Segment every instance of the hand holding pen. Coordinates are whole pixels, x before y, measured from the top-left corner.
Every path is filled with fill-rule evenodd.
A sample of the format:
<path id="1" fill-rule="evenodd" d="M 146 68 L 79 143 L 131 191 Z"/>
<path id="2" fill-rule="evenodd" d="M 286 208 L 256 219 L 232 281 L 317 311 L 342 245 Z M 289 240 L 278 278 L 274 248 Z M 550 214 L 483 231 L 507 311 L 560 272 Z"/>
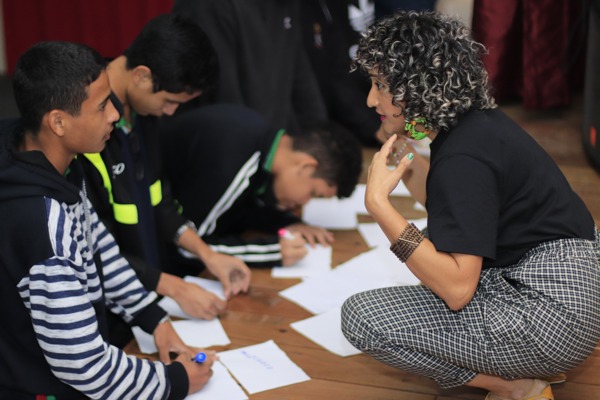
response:
<path id="1" fill-rule="evenodd" d="M 194 393 L 203 388 L 213 374 L 212 367 L 214 363 L 218 358 L 214 351 L 202 351 L 196 353 L 192 358 L 189 353 L 183 353 L 178 356 L 176 360 L 183 364 L 189 379 L 189 387 L 188 394 Z"/>
<path id="2" fill-rule="evenodd" d="M 283 266 L 289 266 L 294 264 L 306 256 L 307 252 L 306 246 L 306 242 L 299 233 L 297 235 L 286 229 L 283 228 L 278 231 L 279 237 L 279 242 L 281 247 L 282 263 Z"/>

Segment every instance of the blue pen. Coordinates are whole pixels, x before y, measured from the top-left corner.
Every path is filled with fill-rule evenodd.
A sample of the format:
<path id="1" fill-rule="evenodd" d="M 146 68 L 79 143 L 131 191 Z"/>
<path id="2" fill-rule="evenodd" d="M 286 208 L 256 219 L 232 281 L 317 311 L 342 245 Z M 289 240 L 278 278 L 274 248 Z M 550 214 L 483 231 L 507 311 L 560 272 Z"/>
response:
<path id="1" fill-rule="evenodd" d="M 197 363 L 203 363 L 206 361 L 207 357 L 206 353 L 202 352 L 198 352 L 195 357 L 191 359 L 193 361 Z"/>

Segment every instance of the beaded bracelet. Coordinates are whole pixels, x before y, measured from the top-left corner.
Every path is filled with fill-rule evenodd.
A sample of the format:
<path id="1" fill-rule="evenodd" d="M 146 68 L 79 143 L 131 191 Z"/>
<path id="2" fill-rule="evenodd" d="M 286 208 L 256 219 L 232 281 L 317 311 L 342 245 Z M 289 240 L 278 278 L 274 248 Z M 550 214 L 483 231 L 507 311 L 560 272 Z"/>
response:
<path id="1" fill-rule="evenodd" d="M 397 256 L 400 261 L 404 263 L 411 255 L 414 251 L 425 238 L 423 234 L 416 228 L 414 224 L 410 223 L 406 227 L 400 234 L 397 240 L 390 246 L 390 250 Z"/>

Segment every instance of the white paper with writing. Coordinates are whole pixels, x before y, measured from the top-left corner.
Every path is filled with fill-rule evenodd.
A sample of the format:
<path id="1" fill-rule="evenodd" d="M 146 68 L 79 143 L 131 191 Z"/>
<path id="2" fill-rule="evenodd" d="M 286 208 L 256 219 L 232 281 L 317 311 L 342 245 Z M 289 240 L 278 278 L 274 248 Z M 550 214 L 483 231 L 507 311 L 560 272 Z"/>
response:
<path id="1" fill-rule="evenodd" d="M 220 360 L 249 394 L 251 394 L 293 384 L 310 380 L 310 377 L 301 369 L 277 346 L 273 340 L 271 340 L 260 344 L 218 353 Z"/>

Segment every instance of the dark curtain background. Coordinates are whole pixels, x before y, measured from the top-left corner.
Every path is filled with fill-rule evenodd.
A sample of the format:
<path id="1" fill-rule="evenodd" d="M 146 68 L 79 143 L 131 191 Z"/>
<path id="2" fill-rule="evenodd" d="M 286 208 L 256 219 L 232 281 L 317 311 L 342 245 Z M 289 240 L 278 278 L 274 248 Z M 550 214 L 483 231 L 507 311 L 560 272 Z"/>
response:
<path id="1" fill-rule="evenodd" d="M 549 108 L 565 106 L 571 103 L 573 94 L 583 87 L 587 26 L 589 15 L 589 0 L 476 0 L 474 4 L 472 28 L 474 38 L 488 47 L 489 53 L 484 59 L 497 101 L 521 99 L 526 108 Z"/>
<path id="2" fill-rule="evenodd" d="M 62 40 L 79 42 L 89 45 L 106 57 L 117 57 L 135 37 L 147 21 L 157 15 L 170 12 L 174 0 L 103 0 L 99 1 L 89 0 L 6 0 L 2 2 L 3 10 L 6 48 L 7 70 L 9 76 L 14 70 L 15 64 L 21 54 L 36 42 L 44 40 Z"/>

